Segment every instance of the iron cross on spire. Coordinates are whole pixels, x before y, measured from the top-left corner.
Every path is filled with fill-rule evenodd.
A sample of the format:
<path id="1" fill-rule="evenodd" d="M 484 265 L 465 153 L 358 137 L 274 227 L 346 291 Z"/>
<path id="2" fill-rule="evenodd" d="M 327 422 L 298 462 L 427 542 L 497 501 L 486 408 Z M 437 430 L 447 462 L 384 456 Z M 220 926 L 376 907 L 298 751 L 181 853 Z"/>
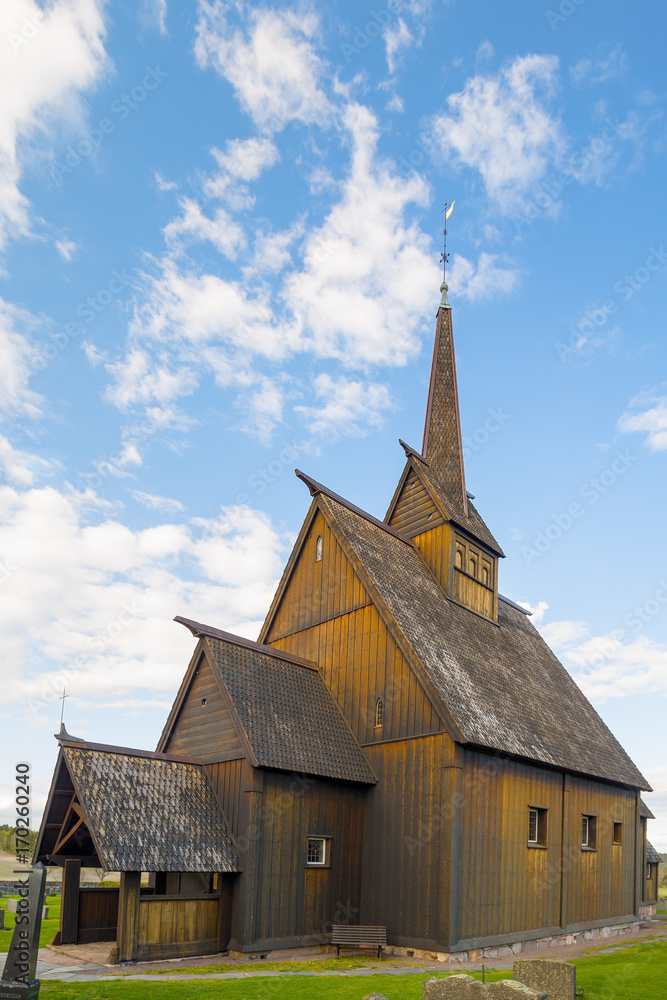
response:
<path id="1" fill-rule="evenodd" d="M 446 280 L 446 265 L 449 259 L 449 255 L 446 249 L 447 221 L 452 212 L 455 202 L 453 201 L 450 206 L 446 201 L 443 211 L 444 215 L 443 242 L 443 251 L 441 255 L 441 261 L 443 265 L 443 284 Z"/>
<path id="2" fill-rule="evenodd" d="M 64 713 L 64 703 L 66 698 L 69 697 L 66 693 L 65 687 L 63 687 L 63 693 L 59 700 L 62 702 L 61 709 L 61 718 L 60 722 L 62 727 L 63 723 Z"/>

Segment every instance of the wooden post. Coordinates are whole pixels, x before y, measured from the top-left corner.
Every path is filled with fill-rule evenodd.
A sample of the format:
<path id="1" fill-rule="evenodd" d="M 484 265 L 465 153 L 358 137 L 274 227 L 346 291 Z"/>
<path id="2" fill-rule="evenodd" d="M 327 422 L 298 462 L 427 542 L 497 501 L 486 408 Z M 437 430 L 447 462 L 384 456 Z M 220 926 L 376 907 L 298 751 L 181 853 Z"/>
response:
<path id="1" fill-rule="evenodd" d="M 76 944 L 78 937 L 78 916 L 81 863 L 79 859 L 66 859 L 63 870 L 59 944 Z"/>
<path id="2" fill-rule="evenodd" d="M 117 934 L 118 962 L 127 962 L 136 960 L 137 944 L 137 934 L 140 899 L 141 872 L 121 872 L 118 915 Z"/>
<path id="3" fill-rule="evenodd" d="M 226 874 L 218 874 L 220 892 L 220 896 L 218 906 L 218 947 L 221 952 L 227 950 L 231 935 L 231 922 L 233 898 L 233 876 Z"/>

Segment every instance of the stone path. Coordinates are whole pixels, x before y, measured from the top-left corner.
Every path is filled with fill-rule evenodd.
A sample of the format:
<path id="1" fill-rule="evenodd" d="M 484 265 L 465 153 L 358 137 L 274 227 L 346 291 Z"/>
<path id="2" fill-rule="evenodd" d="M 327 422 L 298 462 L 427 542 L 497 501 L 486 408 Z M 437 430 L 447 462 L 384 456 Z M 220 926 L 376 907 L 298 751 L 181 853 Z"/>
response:
<path id="1" fill-rule="evenodd" d="M 112 967 L 42 947 L 39 952 L 36 977 L 44 981 L 55 980 L 74 982 L 111 981 L 118 979 L 163 982 L 173 980 L 170 972 L 180 981 L 211 979 L 217 980 L 289 976 L 314 977 L 369 977 L 381 972 L 388 975 L 421 974 L 436 971 L 460 971 L 480 968 L 480 963 L 458 963 L 449 966 L 442 963 L 404 960 L 378 963 L 368 967 L 347 970 L 297 971 L 264 970 L 256 965 L 238 961 L 238 968 L 227 972 L 178 974 L 179 967 L 193 969 L 200 965 L 223 964 L 237 964 L 234 960 L 219 956 L 155 963 L 136 963 L 131 974 L 111 973 Z M 610 939 L 607 947 L 597 949 L 598 942 L 581 942 L 574 945 L 531 951 L 525 957 L 535 958 L 548 957 L 568 961 L 592 950 L 604 954 L 618 951 L 631 946 L 639 941 L 654 937 L 667 938 L 667 922 L 658 920 L 648 928 L 624 937 Z M 517 956 L 513 955 L 507 958 L 492 960 L 485 968 L 511 969 Z M 6 954 L 0 953 L 0 970 L 4 965 Z M 156 974 L 156 970 L 168 970 L 168 974 Z M 326 955 L 321 959 L 327 959 L 332 956 Z"/>

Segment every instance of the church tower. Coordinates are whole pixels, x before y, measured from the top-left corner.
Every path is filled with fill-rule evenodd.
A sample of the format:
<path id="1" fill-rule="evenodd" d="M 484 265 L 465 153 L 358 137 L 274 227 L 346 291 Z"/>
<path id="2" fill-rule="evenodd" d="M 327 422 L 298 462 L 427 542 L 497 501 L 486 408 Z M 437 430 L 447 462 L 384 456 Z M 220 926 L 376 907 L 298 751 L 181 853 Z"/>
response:
<path id="1" fill-rule="evenodd" d="M 492 621 L 497 621 L 498 591 L 498 560 L 504 553 L 471 502 L 473 498 L 466 489 L 452 324 L 452 311 L 447 296 L 448 284 L 444 280 L 441 286 L 442 295 L 436 318 L 435 338 L 422 448 L 421 453 L 400 441 L 406 453 L 407 463 L 384 522 L 411 538 L 421 556 L 431 569 L 449 598 Z"/>

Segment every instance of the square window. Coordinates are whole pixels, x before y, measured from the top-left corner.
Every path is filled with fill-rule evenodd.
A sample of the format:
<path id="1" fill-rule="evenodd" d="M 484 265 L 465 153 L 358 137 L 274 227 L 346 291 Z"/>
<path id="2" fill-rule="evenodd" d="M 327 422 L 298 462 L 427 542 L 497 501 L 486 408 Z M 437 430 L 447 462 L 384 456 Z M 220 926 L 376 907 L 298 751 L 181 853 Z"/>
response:
<path id="1" fill-rule="evenodd" d="M 528 828 L 528 844 L 531 845 L 547 846 L 547 809 L 536 807 L 529 807 Z"/>
<path id="2" fill-rule="evenodd" d="M 613 842 L 616 846 L 622 844 L 622 823 L 618 822 L 613 822 Z"/>
<path id="3" fill-rule="evenodd" d="M 589 815 L 582 815 L 582 847 L 592 850 L 596 850 L 596 817 Z"/>
<path id="4" fill-rule="evenodd" d="M 328 863 L 327 838 L 321 837 L 309 837 L 307 843 L 307 866 L 325 867 Z"/>

